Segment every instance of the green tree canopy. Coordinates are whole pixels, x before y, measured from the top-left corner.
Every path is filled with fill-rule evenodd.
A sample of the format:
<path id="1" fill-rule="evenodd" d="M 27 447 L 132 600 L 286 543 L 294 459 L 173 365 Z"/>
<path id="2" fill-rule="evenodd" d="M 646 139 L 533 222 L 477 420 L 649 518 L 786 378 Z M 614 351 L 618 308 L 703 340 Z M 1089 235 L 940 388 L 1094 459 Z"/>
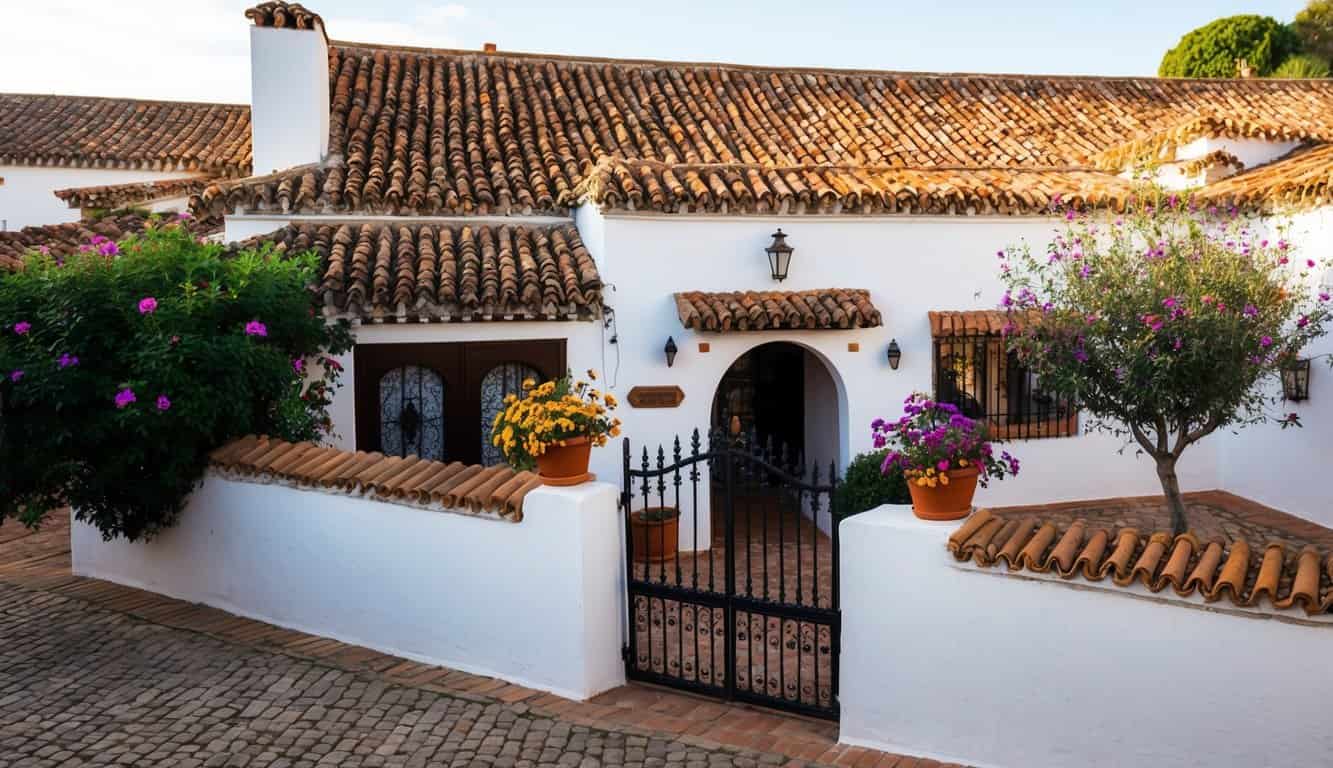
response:
<path id="1" fill-rule="evenodd" d="M 1330 76 L 1330 66 L 1328 62 L 1320 57 L 1308 54 L 1298 54 L 1288 58 L 1274 70 L 1271 76 L 1275 78 L 1292 79 L 1326 78 Z"/>
<path id="2" fill-rule="evenodd" d="M 1236 60 L 1246 60 L 1257 76 L 1268 76 L 1285 58 L 1299 51 L 1299 42 L 1290 28 L 1270 17 L 1255 15 L 1237 15 L 1216 20 L 1184 35 L 1178 44 L 1164 55 L 1157 74 L 1163 77 L 1233 77 L 1236 73 Z"/>
<path id="3" fill-rule="evenodd" d="M 1320 59 L 1326 64 L 1333 63 L 1333 0 L 1311 0 L 1307 7 L 1297 14 L 1291 28 L 1299 41 L 1304 52 Z M 1325 74 L 1320 76 L 1327 76 L 1327 68 Z"/>

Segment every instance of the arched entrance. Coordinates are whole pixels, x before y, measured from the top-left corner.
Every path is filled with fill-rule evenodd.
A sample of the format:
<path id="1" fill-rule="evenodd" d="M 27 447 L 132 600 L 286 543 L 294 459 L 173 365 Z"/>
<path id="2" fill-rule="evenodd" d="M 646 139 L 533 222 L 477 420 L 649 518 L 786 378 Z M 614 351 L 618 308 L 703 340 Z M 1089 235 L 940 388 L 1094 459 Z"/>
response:
<path id="1" fill-rule="evenodd" d="M 810 467 L 817 464 L 824 468 L 841 465 L 841 440 L 840 389 L 828 365 L 814 352 L 793 342 L 775 341 L 756 346 L 738 357 L 723 375 L 715 391 L 711 412 L 711 428 L 731 432 L 740 439 L 791 457 L 792 461 Z"/>

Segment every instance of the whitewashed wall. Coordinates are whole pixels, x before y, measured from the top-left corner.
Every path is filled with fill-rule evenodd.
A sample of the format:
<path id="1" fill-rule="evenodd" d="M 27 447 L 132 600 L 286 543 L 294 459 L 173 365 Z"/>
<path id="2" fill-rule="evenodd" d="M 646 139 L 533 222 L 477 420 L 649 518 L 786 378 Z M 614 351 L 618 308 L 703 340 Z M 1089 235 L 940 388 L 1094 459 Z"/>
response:
<path id="1" fill-rule="evenodd" d="M 623 603 L 622 559 L 615 489 L 599 482 L 566 489 L 542 488 L 527 495 L 521 524 L 356 498 L 226 479 L 212 474 L 191 497 L 178 525 L 148 543 L 104 542 L 95 528 L 75 522 L 72 532 L 73 573 L 137 587 L 279 625 L 429 663 L 492 676 L 579 700 L 624 683 L 624 668 L 620 656 Z"/>
<path id="2" fill-rule="evenodd" d="M 262 175 L 305 164 L 321 162 L 328 151 L 329 111 L 328 50 L 323 29 L 304 30 L 256 26 L 250 27 L 251 61 L 251 113 L 254 174 Z"/>
<path id="3" fill-rule="evenodd" d="M 1187 601 L 1146 596 L 1146 590 L 1094 587 L 991 574 L 953 561 L 944 544 L 958 523 L 929 523 L 915 519 L 907 507 L 883 507 L 843 521 L 841 533 L 842 654 L 840 662 L 841 742 L 961 764 L 1010 768 L 1244 766 L 1303 768 L 1329 764 L 1333 737 L 1326 724 L 1327 695 L 1333 684 L 1333 666 L 1319 662 L 1333 638 L 1333 624 L 1280 622 L 1263 613 L 1218 612 Z"/>
<path id="4" fill-rule="evenodd" d="M 52 193 L 59 189 L 150 181 L 189 177 L 191 173 L 108 169 L 96 169 L 61 167 L 0 165 L 0 219 L 4 222 L 0 229 L 15 230 L 26 226 L 55 224 L 78 221 L 82 215 L 79 209 L 70 207 Z"/>

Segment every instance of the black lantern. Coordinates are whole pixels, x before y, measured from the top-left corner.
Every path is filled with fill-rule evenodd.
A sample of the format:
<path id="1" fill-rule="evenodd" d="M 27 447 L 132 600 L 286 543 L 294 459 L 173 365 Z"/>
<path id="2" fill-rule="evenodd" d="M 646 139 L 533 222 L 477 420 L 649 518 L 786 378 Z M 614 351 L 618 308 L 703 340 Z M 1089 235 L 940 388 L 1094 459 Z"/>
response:
<path id="1" fill-rule="evenodd" d="M 889 365 L 892 370 L 897 370 L 902 356 L 902 352 L 896 340 L 897 339 L 893 339 L 888 346 L 887 351 L 887 357 Z"/>
<path id="2" fill-rule="evenodd" d="M 1309 395 L 1310 358 L 1304 358 L 1295 360 L 1282 365 L 1281 374 L 1284 398 L 1285 400 L 1295 402 L 1307 400 Z"/>
<path id="3" fill-rule="evenodd" d="M 668 367 L 672 367 L 673 363 L 678 351 L 678 349 L 673 337 L 669 337 L 664 347 L 664 351 Z"/>
<path id="4" fill-rule="evenodd" d="M 765 249 L 770 263 L 772 278 L 777 281 L 784 281 L 787 277 L 793 252 L 793 248 L 785 242 L 786 236 L 780 228 L 772 235 L 773 243 Z"/>

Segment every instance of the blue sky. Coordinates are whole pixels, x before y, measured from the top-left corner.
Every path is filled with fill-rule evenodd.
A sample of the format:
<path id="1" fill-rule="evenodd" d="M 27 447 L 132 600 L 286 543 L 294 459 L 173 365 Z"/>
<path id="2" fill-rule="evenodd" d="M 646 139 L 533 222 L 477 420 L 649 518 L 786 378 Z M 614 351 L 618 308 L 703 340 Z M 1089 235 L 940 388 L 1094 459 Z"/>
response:
<path id="1" fill-rule="evenodd" d="M 950 3 L 819 0 L 742 3 L 699 0 L 593 2 L 514 0 L 370 3 L 363 0 L 305 0 L 305 4 L 323 15 L 332 38 L 426 46 L 476 48 L 491 40 L 506 50 L 620 57 L 718 61 L 773 65 L 845 67 L 904 70 L 1152 75 L 1163 53 L 1187 31 L 1219 16 L 1257 12 L 1289 22 L 1305 0 L 1154 1 L 1079 3 L 959 0 Z M 241 15 L 248 0 L 123 0 L 116 2 L 49 0 L 5 14 L 13 22 L 0 31 L 0 91 L 71 93 L 236 102 L 248 102 L 249 82 L 246 22 Z M 2 7 L 22 0 L 0 0 Z"/>

